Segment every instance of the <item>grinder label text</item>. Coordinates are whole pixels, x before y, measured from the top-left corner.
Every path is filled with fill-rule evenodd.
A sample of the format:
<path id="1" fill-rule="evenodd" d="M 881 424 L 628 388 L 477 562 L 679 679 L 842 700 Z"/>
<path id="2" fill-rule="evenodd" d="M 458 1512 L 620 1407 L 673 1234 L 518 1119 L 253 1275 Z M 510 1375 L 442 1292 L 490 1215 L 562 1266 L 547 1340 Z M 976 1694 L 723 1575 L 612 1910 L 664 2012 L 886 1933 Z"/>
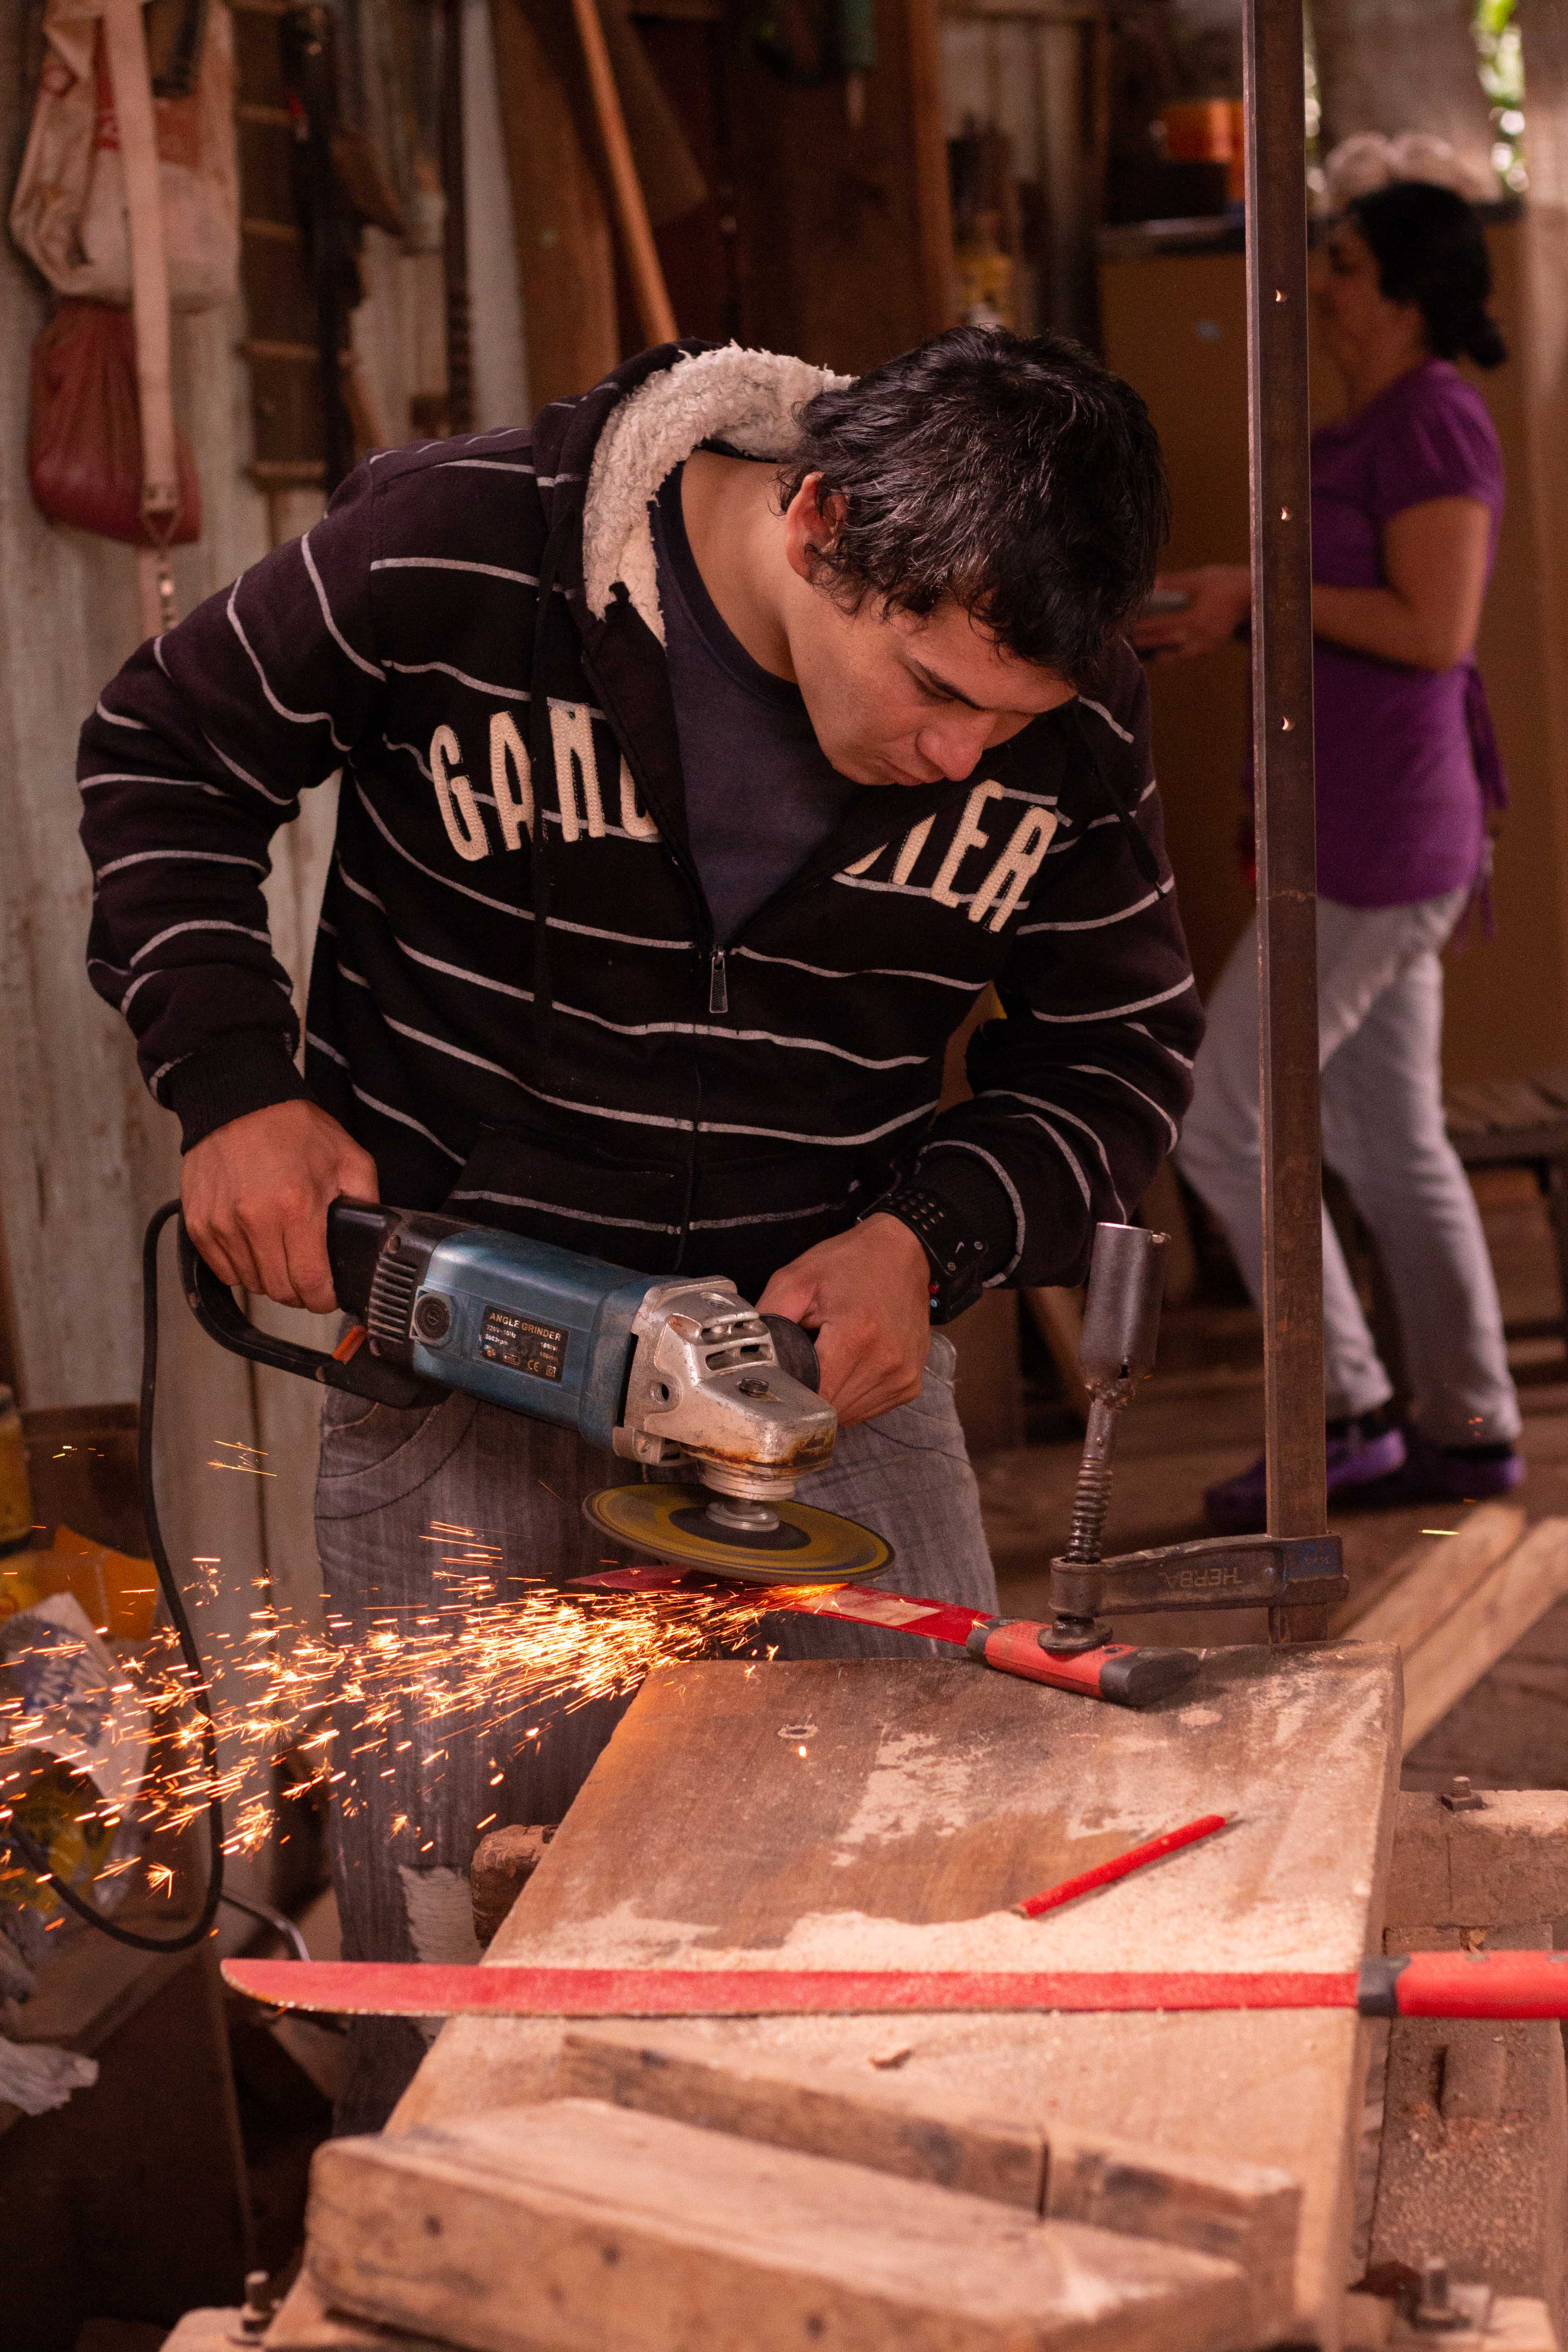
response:
<path id="1" fill-rule="evenodd" d="M 496 1306 L 485 1309 L 481 1329 L 480 1354 L 486 1359 L 541 1379 L 561 1382 L 568 1335 L 566 1328 L 548 1326 Z"/>

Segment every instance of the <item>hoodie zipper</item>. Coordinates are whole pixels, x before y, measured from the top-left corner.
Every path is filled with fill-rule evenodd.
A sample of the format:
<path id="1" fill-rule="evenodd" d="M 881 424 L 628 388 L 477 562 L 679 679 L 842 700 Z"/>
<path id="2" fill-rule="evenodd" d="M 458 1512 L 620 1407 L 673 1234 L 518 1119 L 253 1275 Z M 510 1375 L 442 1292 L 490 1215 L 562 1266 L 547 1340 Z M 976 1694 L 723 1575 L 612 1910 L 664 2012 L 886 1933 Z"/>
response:
<path id="1" fill-rule="evenodd" d="M 689 891 L 696 920 L 698 956 L 707 951 L 709 1016 L 729 1013 L 726 951 L 717 940 L 712 916 L 694 858 L 681 851 L 660 829 L 661 845 Z M 694 1038 L 691 1067 L 698 1105 L 689 1139 L 685 1190 L 676 1255 L 676 1268 L 683 1267 L 690 1237 L 690 1223 L 697 1172 L 702 1078 L 700 1054 Z M 580 645 L 580 665 L 601 707 L 609 718 L 612 730 L 639 785 L 639 764 L 628 748 L 632 731 L 616 724 L 613 698 L 606 695 L 585 646 Z"/>

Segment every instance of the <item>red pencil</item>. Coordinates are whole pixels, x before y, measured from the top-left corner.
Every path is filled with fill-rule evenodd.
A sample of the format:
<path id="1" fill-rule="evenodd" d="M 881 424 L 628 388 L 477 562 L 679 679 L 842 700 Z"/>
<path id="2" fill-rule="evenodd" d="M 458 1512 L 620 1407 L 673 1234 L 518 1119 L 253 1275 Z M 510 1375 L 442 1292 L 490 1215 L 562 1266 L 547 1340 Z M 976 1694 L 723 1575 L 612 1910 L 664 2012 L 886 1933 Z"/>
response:
<path id="1" fill-rule="evenodd" d="M 1211 1813 L 1141 1843 L 1123 1855 L 1082 1873 L 1013 1906 L 1017 1915 L 1030 1918 L 1037 1917 L 1089 1892 L 1116 1881 L 1140 1868 L 1215 1832 L 1226 1825 L 1226 1816 Z"/>

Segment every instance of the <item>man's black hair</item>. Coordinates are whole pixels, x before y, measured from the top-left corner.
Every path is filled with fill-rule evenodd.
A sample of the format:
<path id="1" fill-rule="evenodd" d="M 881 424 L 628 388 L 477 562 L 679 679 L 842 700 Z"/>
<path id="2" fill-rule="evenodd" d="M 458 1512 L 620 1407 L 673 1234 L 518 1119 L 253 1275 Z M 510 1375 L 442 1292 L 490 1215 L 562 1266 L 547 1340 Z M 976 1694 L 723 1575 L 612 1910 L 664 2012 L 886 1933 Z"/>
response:
<path id="1" fill-rule="evenodd" d="M 843 499 L 842 521 L 816 558 L 815 575 L 853 609 L 872 594 L 888 609 L 925 616 L 948 598 L 958 602 L 1013 655 L 1076 683 L 1093 673 L 1110 640 L 1148 593 L 1169 521 L 1169 498 L 1156 435 L 1142 398 L 1074 341 L 1058 336 L 1020 337 L 1006 331 L 962 325 L 804 404 L 798 441 L 783 466 L 781 490 L 786 505 L 810 474 L 819 474 L 818 500 Z"/>
<path id="2" fill-rule="evenodd" d="M 1428 345 L 1436 356 L 1450 360 L 1463 353 L 1485 369 L 1498 366 L 1507 356 L 1506 342 L 1486 307 L 1492 287 L 1492 273 L 1482 223 L 1471 205 L 1453 189 L 1433 183 L 1400 180 L 1368 194 L 1348 205 L 1347 216 L 1363 236 L 1377 261 L 1381 291 L 1390 301 L 1416 303 L 1422 313 Z"/>

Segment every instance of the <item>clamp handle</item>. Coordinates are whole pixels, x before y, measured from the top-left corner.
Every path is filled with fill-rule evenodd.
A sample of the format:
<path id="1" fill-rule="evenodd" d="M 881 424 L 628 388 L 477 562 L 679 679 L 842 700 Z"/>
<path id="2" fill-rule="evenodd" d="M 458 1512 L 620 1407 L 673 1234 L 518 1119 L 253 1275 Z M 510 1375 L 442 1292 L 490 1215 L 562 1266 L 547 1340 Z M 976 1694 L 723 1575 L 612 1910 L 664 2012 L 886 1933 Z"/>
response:
<path id="1" fill-rule="evenodd" d="M 376 1357 L 363 1344 L 346 1359 L 264 1332 L 246 1317 L 231 1291 L 199 1255 L 181 1218 L 178 1227 L 178 1258 L 182 1288 L 198 1324 L 218 1345 L 244 1359 L 385 1404 L 405 1409 L 432 1400 L 446 1392 L 410 1371 Z"/>
<path id="2" fill-rule="evenodd" d="M 1169 1235 L 1140 1227 L 1104 1222 L 1096 1225 L 1079 1353 L 1080 1370 L 1090 1393 L 1142 1380 L 1154 1370 L 1168 1253 Z"/>

